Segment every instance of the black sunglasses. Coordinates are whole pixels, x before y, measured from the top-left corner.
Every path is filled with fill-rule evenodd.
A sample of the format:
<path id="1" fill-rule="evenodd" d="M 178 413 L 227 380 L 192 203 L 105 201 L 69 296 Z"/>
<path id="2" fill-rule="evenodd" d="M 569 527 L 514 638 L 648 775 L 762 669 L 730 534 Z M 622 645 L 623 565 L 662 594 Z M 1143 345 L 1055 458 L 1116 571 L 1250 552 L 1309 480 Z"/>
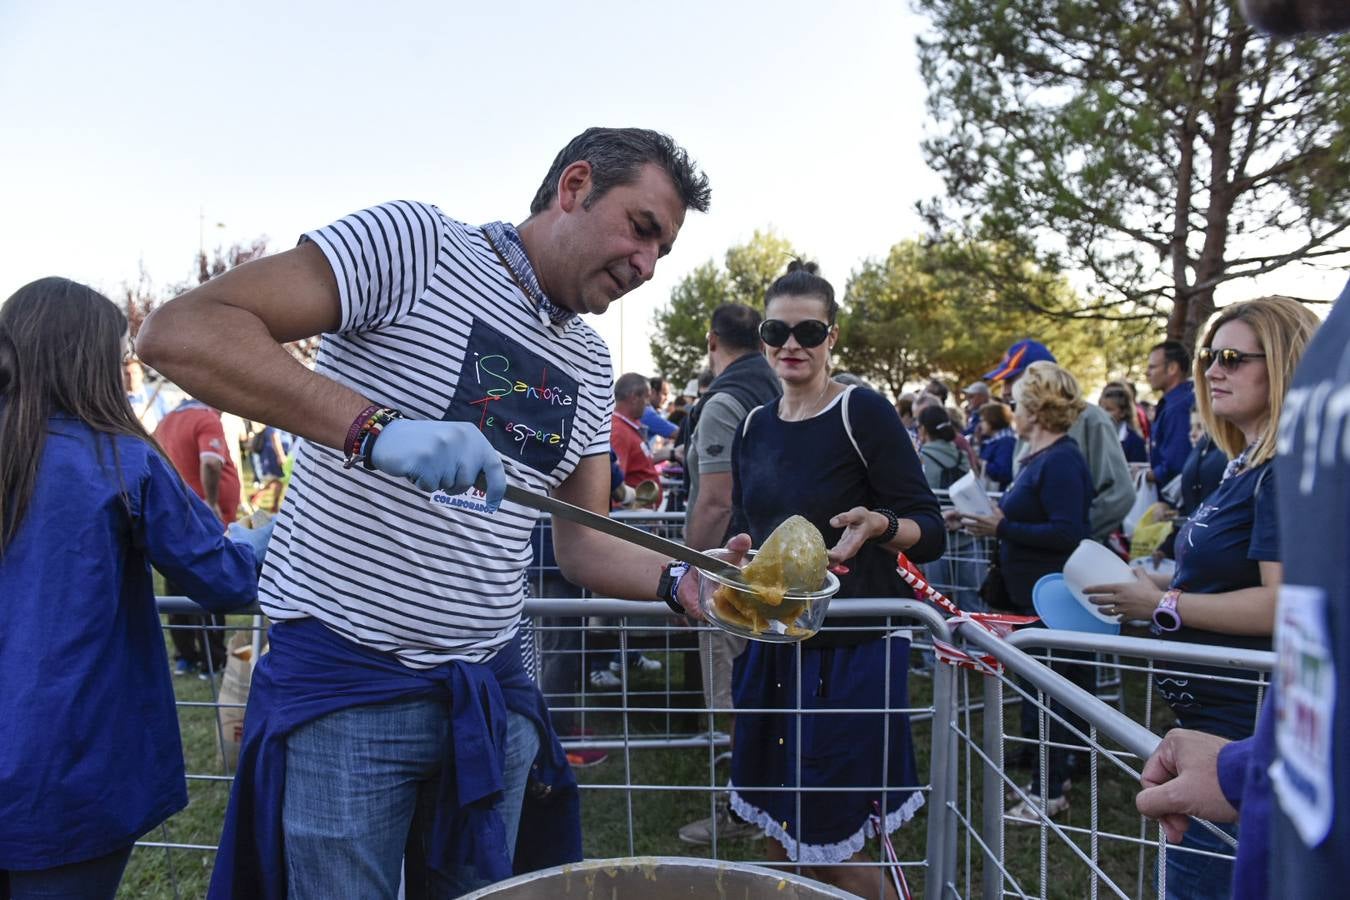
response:
<path id="1" fill-rule="evenodd" d="M 1230 348 L 1215 349 L 1206 347 L 1198 350 L 1197 357 L 1202 367 L 1207 370 L 1217 360 L 1221 368 L 1230 371 L 1236 370 L 1245 362 L 1250 359 L 1264 359 L 1267 355 L 1263 353 L 1249 353 Z"/>
<path id="2" fill-rule="evenodd" d="M 824 342 L 828 336 L 831 327 L 826 323 L 818 320 L 805 319 L 791 326 L 780 320 L 769 319 L 762 322 L 759 331 L 760 338 L 766 344 L 775 348 L 783 347 L 790 336 L 795 338 L 799 345 L 804 348 L 813 348 Z"/>

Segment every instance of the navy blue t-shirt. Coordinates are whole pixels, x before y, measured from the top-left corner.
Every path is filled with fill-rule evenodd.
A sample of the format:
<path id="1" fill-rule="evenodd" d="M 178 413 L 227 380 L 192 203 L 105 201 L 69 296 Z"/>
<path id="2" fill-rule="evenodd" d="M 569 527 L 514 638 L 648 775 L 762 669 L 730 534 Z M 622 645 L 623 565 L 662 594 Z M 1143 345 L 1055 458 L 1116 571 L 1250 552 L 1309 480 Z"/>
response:
<path id="1" fill-rule="evenodd" d="M 1126 427 L 1121 438 L 1122 449 L 1128 463 L 1148 462 L 1148 448 L 1143 437 Z"/>
<path id="2" fill-rule="evenodd" d="M 1273 825 L 1271 882 L 1286 897 L 1340 897 L 1350 883 L 1350 657 L 1350 454 L 1347 431 L 1350 402 L 1350 288 L 1349 284 L 1306 351 L 1285 401 L 1280 426 L 1279 505 L 1283 529 L 1284 593 L 1281 599 L 1281 622 L 1286 615 L 1300 623 L 1301 639 L 1293 648 L 1280 646 L 1281 671 L 1298 660 L 1291 672 L 1302 676 L 1295 692 L 1279 676 L 1264 714 L 1276 716 L 1276 783 L 1291 787 L 1280 793 Z M 1308 809 L 1329 804 L 1331 817 L 1326 836 L 1303 839 L 1294 824 L 1296 819 L 1308 828 L 1314 819 Z M 1290 605 L 1289 591 L 1301 592 L 1306 600 L 1298 609 Z"/>
<path id="3" fill-rule="evenodd" d="M 1013 479 L 1013 459 L 1017 436 L 1009 429 L 1005 429 L 981 441 L 979 448 L 979 455 L 984 464 L 984 476 L 1000 491 L 1004 490 Z"/>
<path id="4" fill-rule="evenodd" d="M 1187 592 L 1214 594 L 1250 588 L 1261 585 L 1259 563 L 1280 561 L 1279 534 L 1274 472 L 1268 462 L 1226 479 L 1200 506 L 1178 533 L 1175 547 L 1177 564 L 1171 587 Z M 1182 675 L 1157 675 L 1154 680 L 1159 691 L 1177 715 L 1183 726 L 1235 739 L 1248 736 L 1254 731 L 1258 694 L 1256 687 Z M 1166 639 L 1261 650 L 1271 649 L 1270 637 L 1226 634 L 1188 627 L 1184 625 L 1179 631 L 1160 635 Z M 1177 665 L 1173 668 L 1203 676 L 1246 677 L 1255 673 L 1206 667 Z"/>
<path id="5" fill-rule="evenodd" d="M 1192 449 L 1182 469 L 1181 500 L 1178 512 L 1181 517 L 1188 517 L 1217 489 L 1228 462 L 1228 456 L 1206 434 Z"/>
<path id="6" fill-rule="evenodd" d="M 1032 591 L 1037 580 L 1047 574 L 1061 572 L 1065 563 L 1081 541 L 1090 537 L 1089 510 L 1094 494 L 1090 473 L 1081 450 L 1072 438 L 1065 436 L 1041 451 L 1026 457 L 1016 478 L 999 503 L 1005 517 L 998 527 L 1000 566 L 1011 599 L 1016 607 L 1027 612 L 1032 610 Z"/>
<path id="7" fill-rule="evenodd" d="M 843 531 L 828 524 L 831 518 L 856 506 L 891 509 L 900 519 L 908 518 L 920 525 L 921 539 L 905 553 L 916 563 L 936 560 L 945 548 L 945 532 L 937 499 L 927 484 L 917 454 L 893 406 L 876 392 L 851 386 L 819 414 L 802 421 L 781 421 L 777 401 L 754 409 L 733 442 L 733 533 L 749 532 L 754 546 L 759 548 L 777 526 L 794 514 L 803 516 L 820 530 L 828 548 L 837 543 Z M 913 593 L 896 572 L 895 555 L 869 543 L 848 563 L 849 573 L 840 576 L 839 598 L 912 597 Z M 877 631 L 848 632 L 826 631 L 807 642 L 813 646 L 842 645 L 880 637 Z"/>

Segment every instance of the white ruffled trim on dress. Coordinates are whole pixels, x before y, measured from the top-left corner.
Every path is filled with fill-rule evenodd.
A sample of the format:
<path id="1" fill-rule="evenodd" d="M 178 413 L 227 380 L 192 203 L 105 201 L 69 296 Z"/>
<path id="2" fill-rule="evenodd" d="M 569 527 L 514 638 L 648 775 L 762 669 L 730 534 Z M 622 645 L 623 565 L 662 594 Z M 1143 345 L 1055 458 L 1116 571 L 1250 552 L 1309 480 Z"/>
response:
<path id="1" fill-rule="evenodd" d="M 788 834 L 781 823 L 762 810 L 742 798 L 733 787 L 730 797 L 731 807 L 740 818 L 758 827 L 782 845 L 790 861 L 808 865 L 832 865 L 844 862 L 863 849 L 867 839 L 877 836 L 874 816 L 869 815 L 862 826 L 851 836 L 836 843 L 817 845 L 800 843 Z M 916 791 L 904 804 L 886 815 L 886 833 L 891 834 L 913 817 L 925 802 L 924 793 Z M 799 847 L 799 854 L 794 852 Z"/>

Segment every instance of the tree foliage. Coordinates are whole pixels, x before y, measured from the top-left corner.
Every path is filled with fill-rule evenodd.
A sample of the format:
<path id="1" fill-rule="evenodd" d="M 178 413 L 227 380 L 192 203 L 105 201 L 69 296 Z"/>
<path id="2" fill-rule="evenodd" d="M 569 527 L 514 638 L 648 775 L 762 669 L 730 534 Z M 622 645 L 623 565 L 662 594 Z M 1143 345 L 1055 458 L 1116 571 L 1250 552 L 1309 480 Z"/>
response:
<path id="1" fill-rule="evenodd" d="M 247 243 L 235 243 L 226 248 L 216 247 L 209 256 L 204 250 L 196 254 L 193 265 L 193 277 L 158 289 L 143 265 L 139 267 L 137 281 L 124 282 L 117 294 L 122 310 L 128 317 L 130 334 L 134 338 L 145 318 L 159 305 L 237 266 L 268 255 L 268 242 L 266 237 L 258 237 Z M 317 356 L 319 336 L 285 343 L 285 348 L 302 363 L 312 366 Z"/>
<path id="2" fill-rule="evenodd" d="M 1084 303 L 1062 277 L 1043 271 L 1012 247 L 946 237 L 934 241 L 907 240 L 894 245 L 884 260 L 866 260 L 848 281 L 840 316 L 841 337 L 836 349 L 836 364 L 899 395 L 909 385 L 937 375 L 960 387 L 991 369 L 1011 343 L 1029 337 L 1042 341 L 1087 387 L 1112 375 L 1138 372 L 1153 341 L 1152 322 L 1111 323 L 1098 319 L 1075 319 L 1069 314 Z"/>
<path id="3" fill-rule="evenodd" d="M 706 338 L 713 311 L 723 302 L 737 302 L 761 309 L 766 288 L 786 269 L 787 264 L 796 254 L 789 241 L 771 231 L 761 232 L 757 230 L 747 243 L 731 247 L 726 253 L 721 268 L 712 259 L 696 268 L 674 287 L 668 304 L 658 309 L 653 318 L 653 334 L 648 344 L 658 372 L 678 384 L 684 384 L 706 366 L 707 348 Z"/>
<path id="4" fill-rule="evenodd" d="M 1169 336 L 1190 341 L 1214 309 L 1214 289 L 1223 283 L 1272 271 L 1293 261 L 1331 257 L 1350 249 L 1350 39 L 1274 42 L 1252 31 L 1231 0 L 954 0 L 914 0 L 932 20 L 932 31 L 918 40 L 923 75 L 930 88 L 928 103 L 934 125 L 923 147 L 930 165 L 944 176 L 950 198 L 926 208 L 937 229 L 949 228 L 953 215 L 974 214 L 980 236 L 1036 251 L 1045 268 L 1073 267 L 1091 274 L 1104 290 L 1103 300 L 1085 304 L 1072 315 L 1120 320 L 1166 314 Z"/>

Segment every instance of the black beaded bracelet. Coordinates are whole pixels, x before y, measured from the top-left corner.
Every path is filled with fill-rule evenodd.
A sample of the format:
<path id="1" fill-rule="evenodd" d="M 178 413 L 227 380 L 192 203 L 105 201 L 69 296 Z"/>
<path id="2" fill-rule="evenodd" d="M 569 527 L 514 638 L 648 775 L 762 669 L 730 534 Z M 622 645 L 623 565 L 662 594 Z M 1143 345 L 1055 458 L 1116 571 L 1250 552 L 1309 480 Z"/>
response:
<path id="1" fill-rule="evenodd" d="M 887 517 L 888 524 L 886 529 L 882 535 L 872 539 L 873 543 L 884 545 L 894 539 L 898 532 L 899 526 L 899 519 L 895 512 L 891 510 L 883 508 L 879 508 L 872 511 Z"/>

